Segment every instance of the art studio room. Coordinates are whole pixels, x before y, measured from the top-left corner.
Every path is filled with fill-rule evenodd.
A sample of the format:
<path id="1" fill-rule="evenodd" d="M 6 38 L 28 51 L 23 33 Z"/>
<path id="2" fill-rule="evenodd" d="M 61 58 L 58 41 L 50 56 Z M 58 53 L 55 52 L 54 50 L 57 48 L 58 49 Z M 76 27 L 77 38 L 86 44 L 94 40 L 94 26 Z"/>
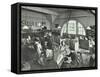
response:
<path id="1" fill-rule="evenodd" d="M 94 67 L 95 65 L 95 10 L 83 9 L 79 9 L 63 8 L 39 7 L 25 6 L 21 6 L 21 69 L 22 71 L 33 70 L 55 69 L 61 69 L 85 67 Z"/>

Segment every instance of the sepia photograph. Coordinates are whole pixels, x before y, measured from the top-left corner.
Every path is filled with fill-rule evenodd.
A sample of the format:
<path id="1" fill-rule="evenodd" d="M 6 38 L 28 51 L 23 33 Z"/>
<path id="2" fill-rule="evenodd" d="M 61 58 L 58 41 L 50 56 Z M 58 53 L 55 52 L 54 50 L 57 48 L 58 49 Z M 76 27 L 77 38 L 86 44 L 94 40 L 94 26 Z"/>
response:
<path id="1" fill-rule="evenodd" d="M 96 13 L 95 9 L 82 9 L 68 8 L 48 7 L 44 7 L 28 6 L 21 6 L 21 71 L 40 70 L 59 69 L 79 68 L 81 68 L 96 67 L 96 52 L 97 54 L 96 47 L 96 30 Z"/>

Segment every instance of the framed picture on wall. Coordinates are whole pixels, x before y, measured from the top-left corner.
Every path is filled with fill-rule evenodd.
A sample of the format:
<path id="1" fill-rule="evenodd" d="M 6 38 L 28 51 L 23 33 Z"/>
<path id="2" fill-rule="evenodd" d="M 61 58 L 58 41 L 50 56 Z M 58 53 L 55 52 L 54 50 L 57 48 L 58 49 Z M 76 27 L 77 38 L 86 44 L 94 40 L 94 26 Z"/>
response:
<path id="1" fill-rule="evenodd" d="M 16 3 L 11 5 L 11 72 L 13 72 L 19 74 L 47 72 L 56 72 L 67 71 L 80 70 L 84 70 L 97 69 L 98 66 L 97 61 L 97 35 L 97 11 L 98 11 L 97 7 L 77 6 L 60 5 L 44 4 L 23 3 L 22 3 Z"/>

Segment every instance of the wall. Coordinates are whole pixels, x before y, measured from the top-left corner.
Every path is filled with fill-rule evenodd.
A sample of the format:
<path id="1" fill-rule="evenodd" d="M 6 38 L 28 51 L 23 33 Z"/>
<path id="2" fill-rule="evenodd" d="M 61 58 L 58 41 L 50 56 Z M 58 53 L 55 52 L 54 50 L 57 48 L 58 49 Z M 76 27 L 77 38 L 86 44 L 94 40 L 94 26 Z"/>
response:
<path id="1" fill-rule="evenodd" d="M 27 9 L 22 9 L 21 15 L 22 17 L 22 21 L 27 21 L 26 22 L 26 25 L 28 24 L 29 26 L 32 25 L 34 30 L 37 29 L 41 28 L 38 26 L 38 23 L 45 22 L 47 24 L 43 25 L 47 27 L 47 29 L 50 29 L 50 23 L 51 25 L 49 18 L 48 20 L 48 15 L 34 11 L 26 10 Z M 25 23 L 25 22 L 24 22 L 24 23 Z"/>

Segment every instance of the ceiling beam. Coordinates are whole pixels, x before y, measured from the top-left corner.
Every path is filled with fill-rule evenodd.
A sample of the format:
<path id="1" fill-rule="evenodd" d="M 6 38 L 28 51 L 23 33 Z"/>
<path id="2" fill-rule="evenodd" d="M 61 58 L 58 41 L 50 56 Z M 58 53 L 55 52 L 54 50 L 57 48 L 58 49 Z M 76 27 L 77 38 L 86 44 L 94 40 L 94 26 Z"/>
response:
<path id="1" fill-rule="evenodd" d="M 53 15 L 60 15 L 58 13 L 47 9 L 36 7 L 28 7 L 22 6 L 23 9 L 26 9 L 36 11 L 45 13 Z"/>

